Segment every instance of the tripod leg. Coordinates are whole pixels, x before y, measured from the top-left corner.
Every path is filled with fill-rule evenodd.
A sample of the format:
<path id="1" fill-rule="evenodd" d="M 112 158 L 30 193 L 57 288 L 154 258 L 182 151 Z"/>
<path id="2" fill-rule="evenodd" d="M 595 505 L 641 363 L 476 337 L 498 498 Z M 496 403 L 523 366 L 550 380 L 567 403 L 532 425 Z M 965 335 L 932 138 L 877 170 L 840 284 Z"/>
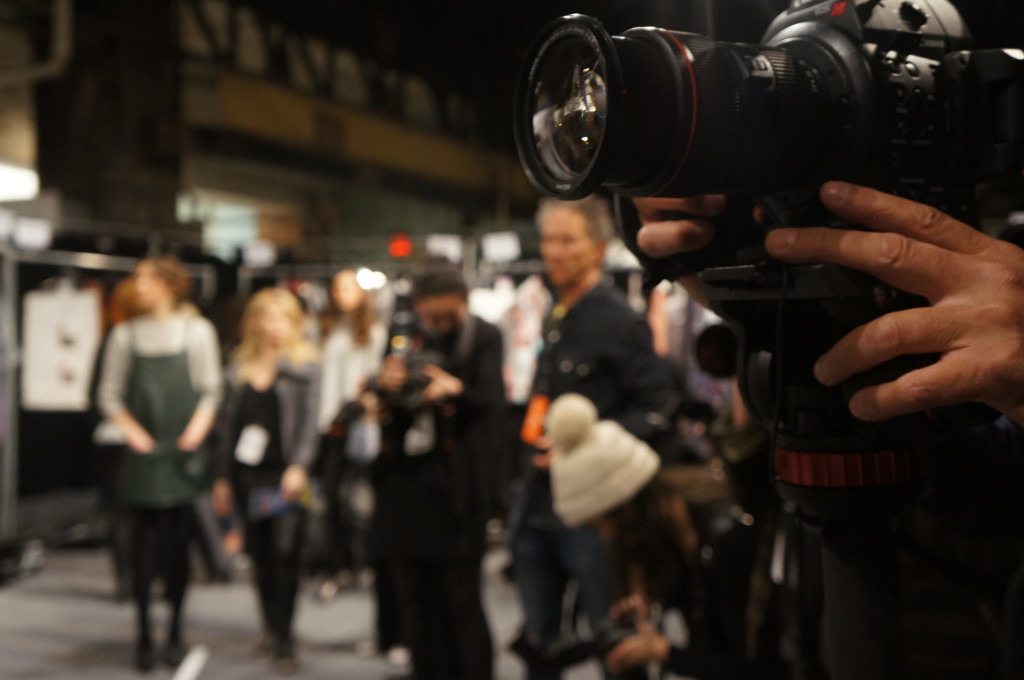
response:
<path id="1" fill-rule="evenodd" d="M 822 529 L 822 552 L 826 615 L 826 641 L 833 680 L 904 680 L 905 672 L 898 552 L 890 516 L 861 517 L 827 523 Z"/>

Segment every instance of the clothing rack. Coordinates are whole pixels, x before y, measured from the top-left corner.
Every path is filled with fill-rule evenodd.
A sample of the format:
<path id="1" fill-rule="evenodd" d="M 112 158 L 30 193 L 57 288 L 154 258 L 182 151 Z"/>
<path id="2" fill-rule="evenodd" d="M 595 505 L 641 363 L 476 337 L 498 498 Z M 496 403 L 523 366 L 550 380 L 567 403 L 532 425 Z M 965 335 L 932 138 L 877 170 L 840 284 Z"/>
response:
<path id="1" fill-rule="evenodd" d="M 19 374 L 21 359 L 19 306 L 20 296 L 18 270 L 23 263 L 94 271 L 130 273 L 134 270 L 140 258 L 117 256 L 95 253 L 50 250 L 30 251 L 17 249 L 7 244 L 0 244 L 0 279 L 2 286 L 0 293 L 0 351 L 3 355 L 0 370 L 3 379 L 4 411 L 0 416 L 3 420 L 6 434 L 0 448 L 0 543 L 15 540 L 17 531 L 18 473 L 19 439 L 18 424 L 20 411 Z M 216 294 L 217 274 L 213 264 L 184 264 L 185 269 L 200 283 L 200 301 L 212 301 Z"/>

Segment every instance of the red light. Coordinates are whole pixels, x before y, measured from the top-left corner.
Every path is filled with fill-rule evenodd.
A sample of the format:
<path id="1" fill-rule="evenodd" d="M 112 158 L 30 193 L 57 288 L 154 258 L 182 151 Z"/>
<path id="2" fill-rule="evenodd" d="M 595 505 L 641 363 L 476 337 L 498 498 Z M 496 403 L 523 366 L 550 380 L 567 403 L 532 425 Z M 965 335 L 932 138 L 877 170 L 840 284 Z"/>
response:
<path id="1" fill-rule="evenodd" d="M 403 258 L 412 254 L 413 250 L 413 243 L 411 237 L 406 233 L 398 232 L 390 235 L 388 242 L 388 252 L 392 257 L 399 258 Z"/>
<path id="2" fill-rule="evenodd" d="M 831 16 L 835 17 L 843 15 L 845 13 L 847 5 L 847 0 L 841 0 L 841 1 L 834 3 L 831 10 Z"/>

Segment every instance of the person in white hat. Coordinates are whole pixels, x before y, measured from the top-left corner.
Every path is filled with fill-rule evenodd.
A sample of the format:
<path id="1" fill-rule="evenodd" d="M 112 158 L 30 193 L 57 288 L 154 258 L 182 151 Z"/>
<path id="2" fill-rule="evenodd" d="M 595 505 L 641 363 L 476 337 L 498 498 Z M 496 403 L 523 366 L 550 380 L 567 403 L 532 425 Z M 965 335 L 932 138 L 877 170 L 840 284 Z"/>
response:
<path id="1" fill-rule="evenodd" d="M 667 671 L 706 680 L 717 678 L 734 680 L 755 676 L 743 658 L 732 659 L 712 654 L 707 626 L 706 597 L 699 578 L 697 566 L 698 538 L 684 498 L 660 473 L 660 458 L 648 445 L 611 420 L 598 420 L 596 407 L 582 395 L 569 393 L 552 402 L 545 425 L 552 442 L 551 482 L 554 510 L 567 526 L 593 525 L 610 544 L 616 590 L 622 599 L 613 609 L 612 616 L 633 629 L 606 652 L 604 662 L 613 674 L 657 662 Z M 652 604 L 681 610 L 690 634 L 686 649 L 672 645 L 651 621 Z"/>

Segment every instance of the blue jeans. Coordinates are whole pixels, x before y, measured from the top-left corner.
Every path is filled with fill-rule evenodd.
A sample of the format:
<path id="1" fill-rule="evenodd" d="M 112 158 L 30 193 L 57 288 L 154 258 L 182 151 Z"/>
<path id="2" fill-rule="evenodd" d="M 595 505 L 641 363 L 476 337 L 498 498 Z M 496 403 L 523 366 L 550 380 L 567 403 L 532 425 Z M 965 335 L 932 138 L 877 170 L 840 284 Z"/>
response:
<path id="1" fill-rule="evenodd" d="M 525 526 L 518 531 L 513 544 L 516 574 L 525 615 L 525 629 L 527 640 L 533 644 L 542 646 L 552 643 L 561 631 L 563 595 L 570 579 L 577 582 L 579 589 L 579 602 L 592 628 L 608 617 L 609 610 L 613 603 L 610 557 L 607 545 L 594 529 L 587 527 L 573 529 L 562 527 L 544 528 Z M 559 670 L 531 668 L 528 673 L 529 680 L 557 680 L 562 676 Z"/>

